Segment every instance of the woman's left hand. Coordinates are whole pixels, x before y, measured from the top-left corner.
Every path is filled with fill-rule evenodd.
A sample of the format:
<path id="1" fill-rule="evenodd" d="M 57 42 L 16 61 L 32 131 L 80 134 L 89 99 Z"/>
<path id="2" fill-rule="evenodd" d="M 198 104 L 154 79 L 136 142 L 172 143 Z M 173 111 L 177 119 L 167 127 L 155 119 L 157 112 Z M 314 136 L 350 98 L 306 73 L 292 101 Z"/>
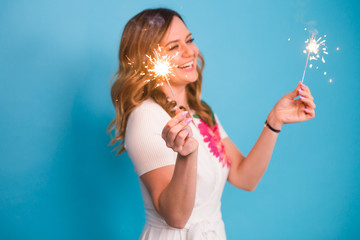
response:
<path id="1" fill-rule="evenodd" d="M 288 123 L 302 122 L 303 121 L 309 120 L 315 117 L 315 106 L 314 99 L 308 87 L 300 82 L 299 83 L 295 90 L 285 95 L 276 103 L 274 107 L 271 111 L 267 119 L 269 124 L 276 129 L 281 129 L 282 125 Z M 293 99 L 300 95 L 300 99 Z"/>

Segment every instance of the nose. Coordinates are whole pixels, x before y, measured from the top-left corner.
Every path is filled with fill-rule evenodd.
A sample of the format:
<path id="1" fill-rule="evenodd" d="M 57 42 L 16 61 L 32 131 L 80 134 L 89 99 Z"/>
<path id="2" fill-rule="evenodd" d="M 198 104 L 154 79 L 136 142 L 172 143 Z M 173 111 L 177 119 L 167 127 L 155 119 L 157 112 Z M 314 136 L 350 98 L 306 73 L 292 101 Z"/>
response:
<path id="1" fill-rule="evenodd" d="M 186 44 L 185 43 L 183 47 L 183 51 L 182 55 L 185 57 L 193 56 L 195 51 L 191 47 Z"/>

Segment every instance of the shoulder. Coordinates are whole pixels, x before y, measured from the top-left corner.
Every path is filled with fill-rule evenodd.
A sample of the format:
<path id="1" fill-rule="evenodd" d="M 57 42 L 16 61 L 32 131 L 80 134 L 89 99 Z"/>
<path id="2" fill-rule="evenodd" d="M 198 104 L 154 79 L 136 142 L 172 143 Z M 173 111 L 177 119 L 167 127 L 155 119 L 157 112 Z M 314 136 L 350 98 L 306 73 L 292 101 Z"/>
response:
<path id="1" fill-rule="evenodd" d="M 175 163 L 176 156 L 173 150 L 167 147 L 165 142 L 162 138 L 161 134 L 165 125 L 171 118 L 163 108 L 151 99 L 143 102 L 132 111 L 128 119 L 125 133 L 124 144 L 126 150 L 135 167 L 136 172 L 140 176 L 145 173 L 163 166 L 172 165 Z"/>
<path id="2" fill-rule="evenodd" d="M 126 131 L 127 136 L 131 135 L 135 135 L 140 132 L 145 133 L 161 132 L 165 125 L 171 118 L 167 112 L 158 104 L 152 99 L 148 99 L 135 108 L 130 115 L 127 122 Z"/>
<path id="3" fill-rule="evenodd" d="M 158 104 L 152 99 L 147 99 L 133 110 L 129 117 L 129 121 L 131 117 L 132 118 L 136 118 L 140 117 L 141 118 L 148 117 L 151 119 L 157 118 L 161 118 L 170 119 L 170 117 L 166 111 Z"/>

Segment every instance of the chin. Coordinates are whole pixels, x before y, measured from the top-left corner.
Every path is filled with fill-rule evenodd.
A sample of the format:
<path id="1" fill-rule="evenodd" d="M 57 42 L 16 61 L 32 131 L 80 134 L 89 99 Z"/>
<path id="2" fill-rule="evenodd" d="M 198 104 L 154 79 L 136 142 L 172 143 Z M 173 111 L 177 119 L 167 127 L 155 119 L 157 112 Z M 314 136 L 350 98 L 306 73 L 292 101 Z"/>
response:
<path id="1" fill-rule="evenodd" d="M 179 85 L 177 86 L 183 85 L 187 86 L 186 85 L 197 81 L 198 80 L 198 76 L 194 77 L 188 77 L 173 79 L 171 80 L 173 85 Z"/>
<path id="2" fill-rule="evenodd" d="M 191 83 L 196 82 L 198 80 L 198 76 L 197 76 L 194 78 L 188 79 L 188 82 Z"/>
<path id="3" fill-rule="evenodd" d="M 198 73 L 196 72 L 194 73 L 190 73 L 192 74 L 185 75 L 184 80 L 188 82 L 193 82 L 197 81 L 198 77 Z"/>
<path id="4" fill-rule="evenodd" d="M 173 83 L 174 83 L 182 84 L 180 83 L 188 84 L 194 82 L 196 82 L 198 79 L 198 72 L 196 71 L 193 72 L 177 74 L 176 77 L 175 76 L 173 80 L 172 78 Z"/>

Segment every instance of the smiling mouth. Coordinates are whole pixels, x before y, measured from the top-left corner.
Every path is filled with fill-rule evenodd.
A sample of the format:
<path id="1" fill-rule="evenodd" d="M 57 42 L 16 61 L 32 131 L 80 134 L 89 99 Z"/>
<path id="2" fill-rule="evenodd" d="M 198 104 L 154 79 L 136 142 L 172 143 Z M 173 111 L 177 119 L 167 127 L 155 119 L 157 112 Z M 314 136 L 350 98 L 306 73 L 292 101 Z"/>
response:
<path id="1" fill-rule="evenodd" d="M 192 62 L 189 62 L 179 66 L 177 66 L 177 68 L 184 69 L 191 69 L 193 67 L 194 63 L 194 61 L 190 61 Z"/>

